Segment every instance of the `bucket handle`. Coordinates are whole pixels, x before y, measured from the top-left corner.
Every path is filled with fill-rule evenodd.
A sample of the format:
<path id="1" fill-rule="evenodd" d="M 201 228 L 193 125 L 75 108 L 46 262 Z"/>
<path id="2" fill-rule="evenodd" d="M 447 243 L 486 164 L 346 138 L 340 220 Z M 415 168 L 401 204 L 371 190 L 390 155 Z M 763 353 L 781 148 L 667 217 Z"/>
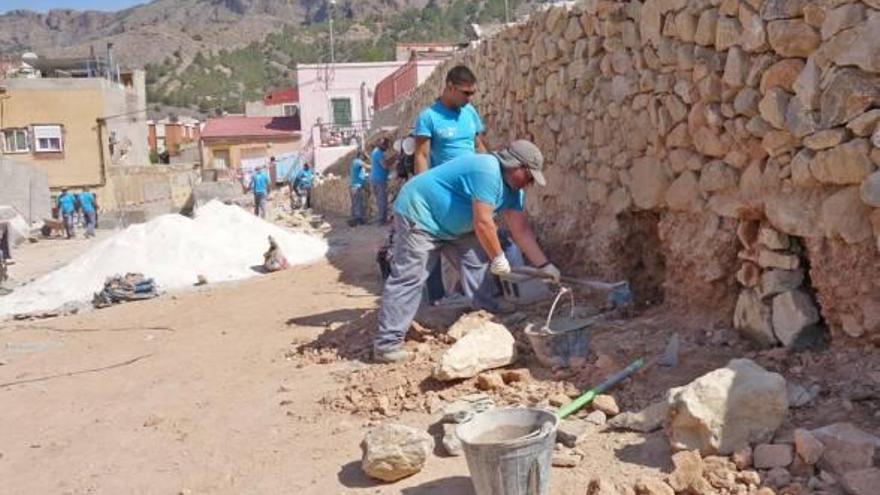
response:
<path id="1" fill-rule="evenodd" d="M 561 286 L 559 291 L 554 300 L 548 313 L 544 328 L 548 331 L 550 331 L 550 323 L 554 314 L 557 305 L 560 299 L 563 295 L 568 294 L 570 299 L 570 318 L 574 318 L 574 299 L 573 292 L 567 287 Z"/>

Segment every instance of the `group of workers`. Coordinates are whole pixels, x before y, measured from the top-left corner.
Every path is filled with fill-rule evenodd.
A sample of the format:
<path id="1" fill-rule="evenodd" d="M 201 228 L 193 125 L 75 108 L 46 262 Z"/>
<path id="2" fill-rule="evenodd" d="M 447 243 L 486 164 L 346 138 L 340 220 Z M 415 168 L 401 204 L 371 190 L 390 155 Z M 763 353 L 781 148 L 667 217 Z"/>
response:
<path id="1" fill-rule="evenodd" d="M 291 209 L 311 209 L 311 193 L 314 176 L 310 164 L 305 163 L 302 168 L 292 170 L 287 179 Z M 267 207 L 271 180 L 266 166 L 259 166 L 251 177 L 247 187 L 254 195 L 254 214 L 259 217 L 265 219 L 267 214 Z M 268 166 L 274 168 L 276 163 L 275 157 L 271 157 Z"/>
<path id="2" fill-rule="evenodd" d="M 404 338 L 422 301 L 423 288 L 430 278 L 437 277 L 442 287 L 439 269 L 441 255 L 458 267 L 463 292 L 472 307 L 498 313 L 505 309 L 496 297 L 495 283 L 490 274 L 500 276 L 511 272 L 511 266 L 500 242 L 495 217 L 499 213 L 512 239 L 530 263 L 550 278 L 559 279 L 561 271 L 551 263 L 538 243 L 524 212 L 525 190 L 531 184 L 545 185 L 543 154 L 532 142 L 517 139 L 499 151 L 489 152 L 482 138 L 484 127 L 477 110 L 470 104 L 477 82 L 475 75 L 464 65 L 449 70 L 441 96 L 417 117 L 413 132 L 415 140 L 415 176 L 403 185 L 393 205 L 393 241 L 390 274 L 385 283 L 379 315 L 378 330 L 373 339 L 373 358 L 379 362 L 396 362 L 408 359 L 409 354 L 403 347 Z M 372 152 L 370 173 L 366 173 L 365 154 L 359 154 L 351 164 L 350 173 L 353 224 L 364 223 L 363 188 L 368 177 L 375 199 L 379 224 L 387 221 L 387 186 L 389 162 L 384 157 L 389 141 L 383 138 Z"/>
<path id="3" fill-rule="evenodd" d="M 74 194 L 63 188 L 61 194 L 57 200 L 57 207 L 63 221 L 65 232 L 67 239 L 71 239 L 75 237 L 75 228 L 78 216 L 85 229 L 85 237 L 94 237 L 97 224 L 97 201 L 95 193 L 91 192 L 88 188 L 84 188 L 81 192 Z"/>

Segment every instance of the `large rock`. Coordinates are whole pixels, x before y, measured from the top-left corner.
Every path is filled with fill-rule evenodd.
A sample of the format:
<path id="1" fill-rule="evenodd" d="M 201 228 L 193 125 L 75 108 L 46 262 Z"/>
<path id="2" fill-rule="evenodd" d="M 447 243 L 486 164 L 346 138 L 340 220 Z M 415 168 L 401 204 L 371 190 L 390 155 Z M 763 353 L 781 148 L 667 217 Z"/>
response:
<path id="1" fill-rule="evenodd" d="M 823 235 L 820 224 L 821 210 L 825 195 L 821 190 L 813 189 L 797 189 L 790 192 L 777 192 L 765 200 L 765 211 L 769 220 L 774 227 L 788 234 L 803 237 L 819 237 Z"/>
<path id="2" fill-rule="evenodd" d="M 844 487 L 849 495 L 875 495 L 880 487 L 880 469 L 876 468 L 862 469 L 864 470 L 853 471 L 846 473 L 841 480 Z"/>
<path id="3" fill-rule="evenodd" d="M 493 315 L 485 311 L 475 311 L 462 316 L 450 326 L 447 334 L 456 341 L 460 340 L 472 331 L 479 328 L 492 324 Z"/>
<path id="4" fill-rule="evenodd" d="M 766 93 L 770 88 L 778 87 L 789 92 L 793 91 L 795 81 L 804 69 L 805 65 L 804 61 L 798 58 L 782 59 L 768 68 L 761 77 L 760 89 L 762 93 Z"/>
<path id="5" fill-rule="evenodd" d="M 839 66 L 856 66 L 866 71 L 876 73 L 880 72 L 880 54 L 877 49 L 880 44 L 880 15 L 875 14 L 866 22 L 854 28 L 841 32 L 824 44 L 816 53 L 818 63 L 824 67 L 832 63 Z"/>
<path id="6" fill-rule="evenodd" d="M 821 225 L 827 237 L 839 237 L 850 244 L 856 244 L 869 239 L 873 236 L 873 231 L 869 216 L 871 211 L 863 202 L 860 196 L 859 188 L 853 186 L 842 189 L 828 197 L 822 206 Z"/>
<path id="7" fill-rule="evenodd" d="M 666 192 L 669 186 L 669 180 L 661 162 L 653 158 L 648 157 L 635 160 L 631 171 L 632 177 L 632 183 L 630 186 L 633 202 L 638 209 L 648 210 L 662 206 Z"/>
<path id="8" fill-rule="evenodd" d="M 812 325 L 818 322 L 820 318 L 819 313 L 811 297 L 801 290 L 794 290 L 774 296 L 772 306 L 773 314 L 772 319 L 775 335 L 784 346 L 791 346 Z"/>
<path id="9" fill-rule="evenodd" d="M 865 432 L 850 423 L 836 423 L 812 431 L 813 435 L 824 445 L 824 451 L 817 465 L 822 469 L 840 475 L 848 472 L 872 467 L 875 449 L 880 446 L 880 438 Z"/>
<path id="10" fill-rule="evenodd" d="M 861 199 L 866 204 L 876 208 L 880 208 L 880 172 L 874 172 L 865 179 L 860 188 Z"/>
<path id="11" fill-rule="evenodd" d="M 819 181 L 826 184 L 841 185 L 860 184 L 875 168 L 870 156 L 870 145 L 866 139 L 856 139 L 829 150 L 817 153 L 810 167 L 813 176 Z"/>
<path id="12" fill-rule="evenodd" d="M 502 367 L 514 362 L 516 357 L 515 346 L 515 340 L 507 328 L 498 323 L 488 321 L 483 325 L 473 329 L 452 346 L 444 353 L 435 369 L 433 374 L 436 379 L 444 381 L 473 377 L 485 370 Z"/>
<path id="13" fill-rule="evenodd" d="M 880 78 L 850 67 L 829 71 L 827 84 L 823 84 L 823 90 L 820 100 L 820 128 L 828 128 L 843 124 L 863 113 L 873 105 L 880 103 Z"/>
<path id="14" fill-rule="evenodd" d="M 696 449 L 705 454 L 729 455 L 751 443 L 768 441 L 781 424 L 788 410 L 785 379 L 780 375 L 767 371 L 748 359 L 736 359 L 729 362 L 727 366 L 711 372 L 682 387 L 671 389 L 668 396 L 669 418 L 666 428 L 674 449 Z"/>
<path id="15" fill-rule="evenodd" d="M 369 476 L 387 482 L 393 482 L 419 472 L 424 466 L 432 450 L 434 442 L 432 437 L 423 431 L 399 424 L 384 424 L 368 432 L 361 446 L 363 451 L 362 464 L 363 471 Z"/>
<path id="16" fill-rule="evenodd" d="M 768 23 L 768 36 L 769 42 L 774 51 L 785 57 L 807 57 L 820 45 L 821 41 L 820 35 L 817 31 L 802 20 L 779 20 Z"/>
<path id="17" fill-rule="evenodd" d="M 772 346 L 778 343 L 772 328 L 771 309 L 768 305 L 764 303 L 755 291 L 749 289 L 741 292 L 737 301 L 734 313 L 734 327 L 750 339 L 766 346 Z"/>

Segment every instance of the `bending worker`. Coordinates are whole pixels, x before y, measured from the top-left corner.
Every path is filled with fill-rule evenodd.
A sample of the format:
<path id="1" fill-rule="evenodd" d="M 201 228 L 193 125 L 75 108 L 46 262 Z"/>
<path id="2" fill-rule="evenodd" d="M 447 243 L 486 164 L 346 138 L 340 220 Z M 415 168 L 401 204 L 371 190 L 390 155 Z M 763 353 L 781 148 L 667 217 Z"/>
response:
<path id="1" fill-rule="evenodd" d="M 403 186 L 395 204 L 395 235 L 390 276 L 385 283 L 379 316 L 378 330 L 373 343 L 374 359 L 381 362 L 396 362 L 408 359 L 408 353 L 402 347 L 406 333 L 419 307 L 423 285 L 442 251 L 459 265 L 464 292 L 473 307 L 492 311 L 499 309 L 493 298 L 494 285 L 487 272 L 497 275 L 508 273 L 511 269 L 499 242 L 493 214 L 501 212 L 514 240 L 530 262 L 555 279 L 559 280 L 560 272 L 548 259 L 538 244 L 524 212 L 524 188 L 533 182 L 544 185 L 542 153 L 532 142 L 521 140 L 511 143 L 505 150 L 492 154 L 465 154 L 415 177 Z"/>

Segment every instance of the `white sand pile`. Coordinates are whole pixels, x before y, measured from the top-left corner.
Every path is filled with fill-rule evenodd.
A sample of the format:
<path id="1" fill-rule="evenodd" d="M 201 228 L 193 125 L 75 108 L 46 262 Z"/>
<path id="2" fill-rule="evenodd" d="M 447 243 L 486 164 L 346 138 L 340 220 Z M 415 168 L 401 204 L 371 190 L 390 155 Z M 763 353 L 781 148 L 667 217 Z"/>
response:
<path id="1" fill-rule="evenodd" d="M 262 255 L 269 247 L 268 236 L 273 235 L 291 265 L 313 262 L 325 256 L 328 246 L 323 240 L 305 234 L 290 232 L 260 219 L 236 206 L 227 206 L 215 200 L 197 210 L 195 220 L 176 214 L 160 216 L 146 223 L 129 227 L 97 245 L 66 266 L 17 289 L 11 294 L 0 298 L 0 317 L 21 313 L 52 310 L 71 302 L 87 302 L 102 288 L 106 277 L 127 272 L 139 272 L 156 280 L 161 290 L 172 290 L 191 286 L 196 283 L 198 275 L 204 275 L 209 282 L 240 280 L 257 275 L 253 268 L 263 263 Z"/>

